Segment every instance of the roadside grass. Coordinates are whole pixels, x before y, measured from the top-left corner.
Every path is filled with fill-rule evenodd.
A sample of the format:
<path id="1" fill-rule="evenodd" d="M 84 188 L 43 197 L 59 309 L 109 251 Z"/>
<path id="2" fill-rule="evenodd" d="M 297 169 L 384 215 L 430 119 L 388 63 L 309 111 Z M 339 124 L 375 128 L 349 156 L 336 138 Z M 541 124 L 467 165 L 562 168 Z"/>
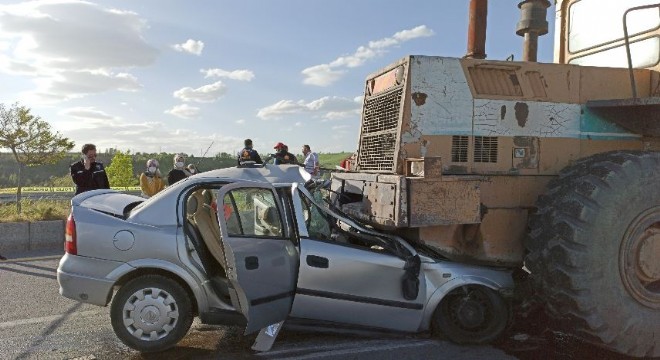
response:
<path id="1" fill-rule="evenodd" d="M 0 204 L 0 222 L 30 222 L 46 220 L 66 220 L 70 211 L 70 200 L 21 200 L 22 212 L 20 215 L 16 212 L 16 202 Z"/>
<path id="2" fill-rule="evenodd" d="M 335 169 L 335 166 L 340 166 L 340 162 L 353 154 L 350 152 L 343 152 L 341 153 L 319 153 L 319 162 L 321 167 L 329 169 Z"/>

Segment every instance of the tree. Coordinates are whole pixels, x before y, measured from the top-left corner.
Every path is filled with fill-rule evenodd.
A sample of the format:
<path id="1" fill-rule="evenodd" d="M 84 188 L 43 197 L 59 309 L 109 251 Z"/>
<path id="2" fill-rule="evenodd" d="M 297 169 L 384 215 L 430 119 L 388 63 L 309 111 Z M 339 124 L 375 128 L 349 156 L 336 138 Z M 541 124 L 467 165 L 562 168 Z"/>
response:
<path id="1" fill-rule="evenodd" d="M 136 185 L 136 180 L 133 174 L 133 169 L 132 158 L 129 150 L 125 153 L 119 150 L 116 150 L 110 164 L 106 169 L 106 170 L 111 186 L 120 187 L 127 187 Z"/>
<path id="2" fill-rule="evenodd" d="M 9 149 L 18 165 L 16 198 L 17 206 L 17 213 L 21 214 L 21 176 L 22 168 L 54 163 L 65 157 L 67 152 L 73 148 L 74 142 L 63 136 L 58 132 L 53 132 L 49 123 L 36 116 L 32 115 L 29 108 L 15 103 L 8 108 L 4 104 L 0 104 L 0 148 Z"/>

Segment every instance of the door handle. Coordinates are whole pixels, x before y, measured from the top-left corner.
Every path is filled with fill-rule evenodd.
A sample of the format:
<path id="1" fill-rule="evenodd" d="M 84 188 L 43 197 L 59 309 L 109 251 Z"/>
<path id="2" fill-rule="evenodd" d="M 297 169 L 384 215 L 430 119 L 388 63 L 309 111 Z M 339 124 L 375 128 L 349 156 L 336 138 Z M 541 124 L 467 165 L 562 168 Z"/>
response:
<path id="1" fill-rule="evenodd" d="M 258 257 L 254 256 L 249 256 L 245 258 L 245 268 L 248 270 L 253 270 L 258 268 L 259 266 L 259 264 Z"/>
<path id="2" fill-rule="evenodd" d="M 312 267 L 323 268 L 328 268 L 329 266 L 329 261 L 327 258 L 314 255 L 307 255 L 306 260 L 307 264 Z"/>

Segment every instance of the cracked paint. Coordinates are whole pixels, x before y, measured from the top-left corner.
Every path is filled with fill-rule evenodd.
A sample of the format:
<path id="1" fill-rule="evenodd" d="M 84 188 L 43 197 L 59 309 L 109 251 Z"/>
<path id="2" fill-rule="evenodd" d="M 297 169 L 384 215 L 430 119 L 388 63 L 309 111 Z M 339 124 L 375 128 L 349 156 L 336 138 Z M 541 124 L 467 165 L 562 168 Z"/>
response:
<path id="1" fill-rule="evenodd" d="M 514 113 L 506 112 L 502 118 L 502 106 L 516 109 L 516 105 L 524 103 L 514 101 L 500 100 L 476 99 L 474 111 L 474 135 L 481 136 L 524 136 L 547 137 L 567 137 L 578 138 L 580 133 L 580 105 L 574 104 L 539 102 L 525 102 L 526 110 L 520 106 Z M 524 127 L 520 124 L 524 118 Z"/>

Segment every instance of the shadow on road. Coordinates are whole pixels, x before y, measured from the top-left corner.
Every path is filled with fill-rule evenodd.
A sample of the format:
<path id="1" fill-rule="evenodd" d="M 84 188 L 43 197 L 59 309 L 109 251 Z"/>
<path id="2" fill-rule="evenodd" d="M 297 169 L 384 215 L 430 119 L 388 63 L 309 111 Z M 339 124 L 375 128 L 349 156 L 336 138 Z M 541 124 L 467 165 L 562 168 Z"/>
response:
<path id="1" fill-rule="evenodd" d="M 79 302 L 72 306 L 60 317 L 52 322 L 37 336 L 35 336 L 31 344 L 22 352 L 15 358 L 17 360 L 26 359 L 31 353 L 33 349 L 43 343 L 47 338 L 51 334 L 65 321 L 77 310 L 84 304 Z"/>

